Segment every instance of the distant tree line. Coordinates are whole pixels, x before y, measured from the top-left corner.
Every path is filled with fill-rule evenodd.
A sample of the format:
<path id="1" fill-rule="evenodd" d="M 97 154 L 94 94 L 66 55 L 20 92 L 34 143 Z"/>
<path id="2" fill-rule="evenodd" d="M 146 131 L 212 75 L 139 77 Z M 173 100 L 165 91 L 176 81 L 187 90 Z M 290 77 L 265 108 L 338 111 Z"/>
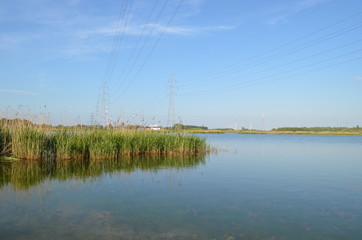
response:
<path id="1" fill-rule="evenodd" d="M 203 126 L 189 125 L 178 124 L 174 124 L 174 127 L 173 125 L 172 129 L 179 130 L 187 130 L 191 129 L 204 130 L 208 130 L 208 127 Z"/>
<path id="2" fill-rule="evenodd" d="M 362 131 L 362 127 L 361 129 L 359 125 L 355 126 L 357 127 L 350 127 L 352 128 L 346 127 L 289 127 L 275 128 L 271 130 L 274 131 L 289 131 L 298 132 L 303 131 L 308 132 L 306 131 L 313 132 L 347 132 Z"/>

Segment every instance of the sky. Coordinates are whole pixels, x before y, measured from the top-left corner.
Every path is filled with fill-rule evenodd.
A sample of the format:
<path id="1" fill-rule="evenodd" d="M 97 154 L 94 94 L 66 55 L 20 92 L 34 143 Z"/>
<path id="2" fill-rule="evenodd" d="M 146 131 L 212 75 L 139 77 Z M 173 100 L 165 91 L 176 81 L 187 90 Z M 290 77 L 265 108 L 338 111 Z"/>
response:
<path id="1" fill-rule="evenodd" d="M 35 121 L 55 124 L 89 124 L 93 122 L 104 123 L 107 113 L 109 121 L 130 124 L 156 124 L 165 126 L 170 122 L 206 126 L 210 128 L 235 128 L 270 129 L 280 127 L 344 126 L 351 127 L 362 125 L 362 2 L 358 0 L 203 0 L 45 0 L 14 0 L 0 2 L 0 117 L 26 117 Z M 174 86 L 172 95 L 170 85 Z"/>

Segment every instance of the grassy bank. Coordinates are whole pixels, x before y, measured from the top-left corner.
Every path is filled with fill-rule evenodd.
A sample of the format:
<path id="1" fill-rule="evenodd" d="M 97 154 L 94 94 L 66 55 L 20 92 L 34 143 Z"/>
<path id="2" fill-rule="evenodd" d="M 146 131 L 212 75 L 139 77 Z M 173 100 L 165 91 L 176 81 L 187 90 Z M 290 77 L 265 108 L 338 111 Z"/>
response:
<path id="1" fill-rule="evenodd" d="M 100 159 L 109 158 L 116 159 L 122 156 L 129 155 L 150 155 L 191 154 L 205 152 L 207 148 L 206 140 L 202 138 L 190 135 L 174 134 L 162 133 L 138 130 L 139 131 L 108 129 L 70 131 L 66 129 L 62 129 L 52 130 L 48 128 L 45 129 L 34 125 L 20 123 L 0 126 L 0 155 L 14 157 L 20 159 L 55 159 L 59 160 L 70 159 Z"/>

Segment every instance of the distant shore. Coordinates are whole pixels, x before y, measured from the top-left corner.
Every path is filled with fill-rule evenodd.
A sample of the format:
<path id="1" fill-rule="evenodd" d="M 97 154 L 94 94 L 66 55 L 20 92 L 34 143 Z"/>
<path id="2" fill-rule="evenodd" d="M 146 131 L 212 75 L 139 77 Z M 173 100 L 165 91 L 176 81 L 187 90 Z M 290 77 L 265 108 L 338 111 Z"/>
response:
<path id="1" fill-rule="evenodd" d="M 227 133 L 246 134 L 275 134 L 294 135 L 362 135 L 362 131 L 296 131 L 286 131 L 270 130 L 266 131 L 256 130 L 223 130 L 213 129 L 205 130 L 192 129 L 188 130 L 183 130 L 181 131 L 185 133 L 202 134 L 223 134 Z"/>

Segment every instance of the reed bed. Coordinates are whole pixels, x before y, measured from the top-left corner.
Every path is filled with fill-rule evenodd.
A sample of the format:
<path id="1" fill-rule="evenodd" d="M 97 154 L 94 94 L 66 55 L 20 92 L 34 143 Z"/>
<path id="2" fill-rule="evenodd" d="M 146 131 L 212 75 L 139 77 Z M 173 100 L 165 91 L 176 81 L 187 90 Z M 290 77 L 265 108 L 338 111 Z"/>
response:
<path id="1" fill-rule="evenodd" d="M 141 130 L 121 130 L 110 129 L 82 130 L 78 129 L 74 130 L 62 129 L 60 130 L 46 129 L 27 124 L 19 124 L 8 126 L 3 124 L 0 128 L 0 155 L 5 156 L 11 156 L 16 158 L 33 160 L 38 159 L 54 159 L 58 160 L 77 159 L 116 159 L 126 155 L 159 155 L 180 154 L 201 153 L 207 151 L 206 139 L 191 135 L 171 134 L 164 132 L 153 132 Z"/>

